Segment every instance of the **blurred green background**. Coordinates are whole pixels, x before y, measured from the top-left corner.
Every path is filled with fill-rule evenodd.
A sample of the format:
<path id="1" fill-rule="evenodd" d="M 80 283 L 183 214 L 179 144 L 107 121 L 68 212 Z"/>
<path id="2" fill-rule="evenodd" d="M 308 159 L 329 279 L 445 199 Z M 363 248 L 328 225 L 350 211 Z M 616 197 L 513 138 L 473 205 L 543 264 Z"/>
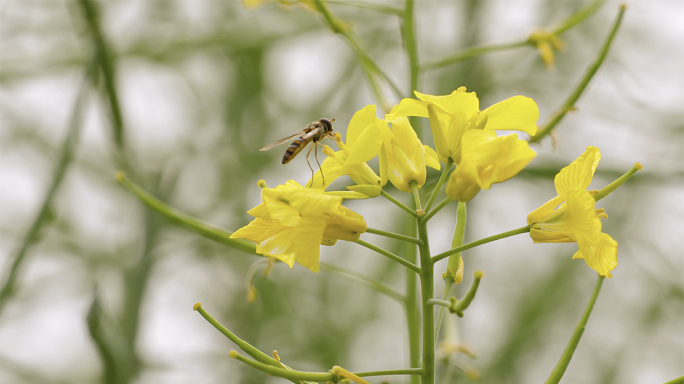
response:
<path id="1" fill-rule="evenodd" d="M 256 181 L 264 178 L 271 188 L 293 178 L 304 185 L 310 174 L 303 155 L 283 167 L 280 149 L 264 153 L 257 150 L 321 117 L 336 118 L 335 128 L 343 134 L 355 110 L 377 102 L 356 56 L 342 37 L 331 32 L 321 15 L 305 8 L 270 4 L 248 11 L 237 1 L 113 1 L 93 3 L 7 0 L 0 3 L 0 282 L 5 286 L 18 254 L 22 255 L 12 290 L 5 291 L 0 309 L 0 383 L 282 383 L 227 357 L 234 346 L 191 309 L 198 301 L 224 325 L 267 353 L 276 349 L 287 364 L 301 370 L 325 371 L 337 364 L 354 371 L 403 368 L 409 365 L 403 307 L 371 290 L 324 270 L 316 275 L 299 266 L 276 265 L 271 275 L 265 278 L 261 259 L 241 253 L 174 226 L 150 211 L 116 183 L 113 174 L 123 167 L 132 179 L 170 205 L 214 225 L 233 231 L 251 220 L 246 211 L 261 201 Z M 599 205 L 609 213 L 603 229 L 619 242 L 619 265 L 606 283 L 563 383 L 661 383 L 684 374 L 684 203 L 684 51 L 684 3 L 676 0 L 631 3 L 608 58 L 572 112 L 557 127 L 554 137 L 534 146 L 539 155 L 520 177 L 482 192 L 470 205 L 466 242 L 522 226 L 528 212 L 555 195 L 551 177 L 590 145 L 598 146 L 604 155 L 592 188 L 600 188 L 639 161 L 645 169 Z M 476 268 L 486 273 L 476 299 L 462 319 L 449 319 L 453 335 L 478 356 L 454 355 L 453 365 L 478 370 L 482 383 L 540 383 L 548 375 L 582 313 L 596 278 L 583 261 L 571 261 L 576 245 L 534 245 L 528 236 L 518 236 L 465 252 L 467 287 Z M 562 36 L 566 49 L 556 54 L 557 68 L 548 71 L 532 46 L 497 52 L 423 73 L 418 90 L 432 94 L 446 94 L 463 85 L 478 93 L 482 108 L 519 93 L 539 103 L 542 124 L 562 104 L 596 55 L 617 13 L 618 3 L 609 1 L 587 20 Z M 582 1 L 505 0 L 473 1 L 418 0 L 415 8 L 420 62 L 426 62 L 476 45 L 523 41 L 536 26 L 552 26 L 588 4 Z M 329 3 L 330 8 L 407 98 L 412 94 L 397 16 L 358 7 L 363 3 L 402 9 L 403 1 Z M 324 262 L 356 271 L 403 291 L 403 270 L 356 244 L 342 243 L 320 252 Z M 400 212 L 383 199 L 348 202 L 372 227 L 396 231 Z M 431 222 L 431 247 L 435 253 L 449 249 L 456 209 L 450 205 Z M 113 84 L 92 67 L 98 57 L 115 76 Z M 247 286 L 252 278 L 259 295 L 253 304 L 246 301 Z M 109 57 L 96 56 L 98 40 L 107 43 Z M 391 105 L 400 100 L 387 86 L 382 89 Z M 471 382 L 458 368 L 451 382 Z M 433 145 L 426 121 L 422 141 Z M 380 245 L 381 239 L 366 234 L 363 238 Z M 110 107 L 115 93 L 120 112 Z M 389 383 L 408 382 L 395 376 Z"/>

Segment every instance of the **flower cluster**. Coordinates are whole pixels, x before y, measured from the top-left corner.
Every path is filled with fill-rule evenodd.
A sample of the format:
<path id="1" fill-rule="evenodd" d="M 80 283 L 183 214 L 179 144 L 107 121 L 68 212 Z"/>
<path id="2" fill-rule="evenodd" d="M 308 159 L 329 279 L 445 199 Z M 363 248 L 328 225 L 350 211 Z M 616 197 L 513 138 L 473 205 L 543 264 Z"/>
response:
<path id="1" fill-rule="evenodd" d="M 355 113 L 347 128 L 346 142 L 336 133 L 337 151 L 325 145 L 323 152 L 328 156 L 305 188 L 293 181 L 272 189 L 264 188 L 262 192 L 263 203 L 248 212 L 256 218 L 247 226 L 234 233 L 231 237 L 251 239 L 257 243 L 257 252 L 283 261 L 292 266 L 296 261 L 314 272 L 318 271 L 319 245 L 332 245 L 338 240 L 356 241 L 367 228 L 362 216 L 341 205 L 344 198 L 370 198 L 379 196 L 388 182 L 400 191 L 411 193 L 424 186 L 427 178 L 427 167 L 439 170 L 444 164 L 448 173 L 455 163 L 456 169 L 447 177 L 446 194 L 452 200 L 467 202 L 482 190 L 512 178 L 528 165 L 537 154 L 515 133 L 499 136 L 496 131 L 517 131 L 533 136 L 537 133 L 538 107 L 532 99 L 524 96 L 514 96 L 481 110 L 476 94 L 460 87 L 449 95 L 435 96 L 415 92 L 417 99 L 403 99 L 382 119 L 377 117 L 375 105 L 367 106 Z M 606 215 L 602 210 L 595 210 L 593 194 L 587 190 L 600 156 L 597 148 L 589 147 L 586 152 L 557 175 L 555 181 L 558 196 L 529 215 L 530 235 L 535 242 L 577 242 L 579 250 L 573 258 L 583 258 L 591 268 L 608 277 L 617 264 L 617 244 L 609 235 L 602 233 L 600 219 Z M 422 143 L 409 121 L 409 116 L 429 118 L 435 149 Z M 344 175 L 354 182 L 345 192 L 325 192 L 332 182 Z M 379 175 L 367 162 L 378 157 Z"/>

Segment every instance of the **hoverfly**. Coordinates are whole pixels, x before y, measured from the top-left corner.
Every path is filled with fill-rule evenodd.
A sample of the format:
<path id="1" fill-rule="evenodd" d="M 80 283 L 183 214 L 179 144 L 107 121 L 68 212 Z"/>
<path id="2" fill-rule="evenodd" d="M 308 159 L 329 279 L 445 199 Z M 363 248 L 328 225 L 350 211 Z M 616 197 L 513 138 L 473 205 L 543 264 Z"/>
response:
<path id="1" fill-rule="evenodd" d="M 314 143 L 307 153 L 306 160 L 312 173 L 312 184 L 313 180 L 314 172 L 308 159 L 312 148 L 314 150 L 315 158 L 320 170 L 320 164 L 317 158 L 317 150 L 318 142 L 326 137 L 335 138 L 332 134 L 333 128 L 332 123 L 336 119 L 330 119 L 322 118 L 317 121 L 311 123 L 305 128 L 292 135 L 276 141 L 260 149 L 260 151 L 266 151 L 287 141 L 296 137 L 285 151 L 282 160 L 282 164 L 286 164 L 296 157 L 310 142 Z M 324 175 L 320 172 L 323 179 L 323 184 L 325 184 Z"/>

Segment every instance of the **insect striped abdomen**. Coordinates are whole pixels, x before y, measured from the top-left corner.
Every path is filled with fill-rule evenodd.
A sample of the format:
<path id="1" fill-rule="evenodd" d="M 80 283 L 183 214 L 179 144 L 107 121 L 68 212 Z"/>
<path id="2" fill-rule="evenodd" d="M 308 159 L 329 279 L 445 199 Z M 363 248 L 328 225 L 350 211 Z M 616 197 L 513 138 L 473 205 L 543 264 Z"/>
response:
<path id="1" fill-rule="evenodd" d="M 296 156 L 306 145 L 310 139 L 305 141 L 303 137 L 301 137 L 294 140 L 289 146 L 286 150 L 282 159 L 282 164 L 286 164 Z"/>

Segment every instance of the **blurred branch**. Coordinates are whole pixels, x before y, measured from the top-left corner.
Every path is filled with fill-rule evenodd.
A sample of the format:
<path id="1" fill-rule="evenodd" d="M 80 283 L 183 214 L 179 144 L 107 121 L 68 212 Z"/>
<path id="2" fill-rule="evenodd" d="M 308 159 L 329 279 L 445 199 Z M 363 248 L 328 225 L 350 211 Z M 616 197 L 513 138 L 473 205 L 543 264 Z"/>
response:
<path id="1" fill-rule="evenodd" d="M 399 8 L 366 2 L 361 1 L 345 0 L 324 0 L 329 4 L 333 5 L 354 7 L 358 8 L 392 15 L 401 16 L 405 11 Z"/>
<path id="2" fill-rule="evenodd" d="M 521 41 L 472 47 L 458 53 L 426 62 L 420 67 L 421 71 L 431 70 L 493 52 L 513 49 L 525 46 L 535 46 L 535 42 L 529 38 Z M 597 11 L 606 0 L 595 0 L 586 7 L 575 13 L 566 19 L 562 21 L 555 27 L 551 29 L 550 33 L 554 35 L 560 35 L 581 22 Z"/>
<path id="3" fill-rule="evenodd" d="M 89 29 L 96 51 L 96 56 L 103 73 L 103 80 L 108 97 L 113 125 L 113 133 L 116 147 L 123 163 L 125 163 L 124 145 L 125 141 L 125 137 L 123 119 L 118 94 L 116 89 L 115 72 L 112 56 L 109 51 L 108 45 L 102 31 L 98 6 L 96 2 L 92 0 L 79 0 L 79 2 Z"/>
<path id="4" fill-rule="evenodd" d="M 384 109 L 386 105 L 386 100 L 383 93 L 374 76 L 377 75 L 384 79 L 390 87 L 395 93 L 397 97 L 402 98 L 402 93 L 399 89 L 369 56 L 364 50 L 354 36 L 348 32 L 346 27 L 341 24 L 330 12 L 325 5 L 322 0 L 314 0 L 317 9 L 323 16 L 330 28 L 334 33 L 341 34 L 347 41 L 361 62 L 375 97 Z"/>
<path id="5" fill-rule="evenodd" d="M 146 205 L 160 214 L 170 221 L 194 232 L 202 236 L 239 250 L 256 255 L 256 248 L 253 243 L 239 239 L 234 239 L 230 238 L 231 233 L 205 223 L 175 209 L 169 206 L 150 194 L 139 186 L 127 179 L 126 175 L 122 172 L 118 172 L 116 176 L 117 181 Z"/>
<path id="6" fill-rule="evenodd" d="M 574 91 L 560 108 L 554 114 L 546 125 L 535 136 L 530 139 L 530 142 L 539 142 L 542 138 L 550 133 L 569 111 L 574 110 L 574 105 L 579 99 L 591 80 L 603 63 L 608 53 L 609 49 L 620 26 L 626 7 L 625 5 L 621 5 L 619 9 L 618 15 L 600 51 L 598 56 L 588 69 L 586 73 Z"/>
<path id="7" fill-rule="evenodd" d="M 321 269 L 329 272 L 335 275 L 360 283 L 401 303 L 401 304 L 405 304 L 405 297 L 398 292 L 374 280 L 361 275 L 356 272 L 325 263 L 319 263 Z"/>
<path id="8" fill-rule="evenodd" d="M 38 213 L 31 225 L 14 257 L 14 260 L 4 280 L 0 294 L 0 313 L 5 307 L 5 303 L 13 294 L 20 269 L 29 248 L 37 239 L 39 232 L 43 225 L 50 215 L 51 205 L 57 191 L 62 182 L 68 168 L 71 163 L 80 132 L 81 127 L 82 111 L 88 92 L 88 84 L 95 75 L 93 68 L 89 68 L 78 93 L 70 119 L 69 126 L 66 138 L 61 148 L 60 154 L 53 173 L 52 181 L 43 200 L 42 204 Z"/>

